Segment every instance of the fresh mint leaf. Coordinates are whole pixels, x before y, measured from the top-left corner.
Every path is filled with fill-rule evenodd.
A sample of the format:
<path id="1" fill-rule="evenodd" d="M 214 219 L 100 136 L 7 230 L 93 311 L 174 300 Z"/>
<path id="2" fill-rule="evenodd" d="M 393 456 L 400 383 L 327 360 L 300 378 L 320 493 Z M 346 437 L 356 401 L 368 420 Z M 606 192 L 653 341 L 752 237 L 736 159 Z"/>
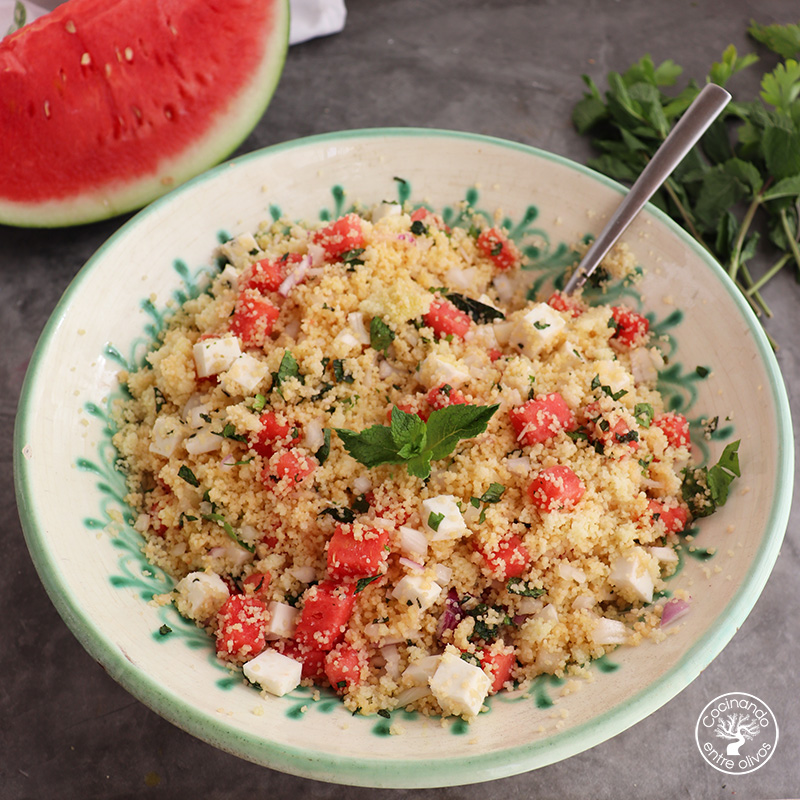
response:
<path id="1" fill-rule="evenodd" d="M 448 300 L 460 310 L 468 314 L 476 324 L 483 324 L 491 322 L 495 320 L 501 320 L 505 319 L 505 315 L 499 310 L 492 306 L 481 302 L 458 293 L 448 292 L 446 295 Z"/>
<path id="2" fill-rule="evenodd" d="M 405 463 L 409 474 L 424 480 L 430 476 L 431 461 L 443 458 L 450 454 L 460 440 L 477 436 L 485 430 L 489 420 L 499 406 L 454 405 L 432 411 L 427 423 L 414 414 L 409 414 L 396 407 L 392 408 L 391 425 L 375 425 L 360 432 L 343 429 L 335 429 L 349 454 L 361 463 L 370 468 L 378 465 Z"/>
<path id="3" fill-rule="evenodd" d="M 642 427 L 649 428 L 654 417 L 654 407 L 649 403 L 637 403 L 634 407 L 633 415 L 638 424 Z"/>
<path id="4" fill-rule="evenodd" d="M 385 352 L 394 340 L 395 334 L 387 324 L 379 317 L 373 317 L 370 323 L 370 344 L 373 349 Z"/>
<path id="5" fill-rule="evenodd" d="M 472 438 L 484 432 L 489 421 L 500 405 L 486 406 L 460 405 L 452 405 L 432 412 L 427 422 L 427 447 L 432 453 L 431 460 L 438 460 L 447 456 L 452 452 L 459 440 Z"/>
<path id="6" fill-rule="evenodd" d="M 537 587 L 519 577 L 509 578 L 506 587 L 509 593 L 527 597 L 537 598 L 547 593 L 543 588 Z"/>
<path id="7" fill-rule="evenodd" d="M 427 521 L 427 525 L 433 530 L 438 531 L 439 526 L 446 516 L 443 513 L 431 512 Z"/>
<path id="8" fill-rule="evenodd" d="M 369 584 L 379 579 L 381 577 L 380 573 L 372 576 L 366 577 L 360 579 L 356 582 L 356 586 L 354 594 L 357 594 L 364 590 Z"/>
<path id="9" fill-rule="evenodd" d="M 682 494 L 694 518 L 707 517 L 727 502 L 730 486 L 736 477 L 741 477 L 738 453 L 740 439 L 727 445 L 716 464 L 711 467 L 696 467 L 685 470 L 682 486 Z"/>
<path id="10" fill-rule="evenodd" d="M 404 459 L 399 455 L 389 426 L 375 425 L 360 432 L 337 428 L 335 430 L 350 455 L 365 466 L 370 468 L 383 464 L 392 464 L 403 463 Z"/>

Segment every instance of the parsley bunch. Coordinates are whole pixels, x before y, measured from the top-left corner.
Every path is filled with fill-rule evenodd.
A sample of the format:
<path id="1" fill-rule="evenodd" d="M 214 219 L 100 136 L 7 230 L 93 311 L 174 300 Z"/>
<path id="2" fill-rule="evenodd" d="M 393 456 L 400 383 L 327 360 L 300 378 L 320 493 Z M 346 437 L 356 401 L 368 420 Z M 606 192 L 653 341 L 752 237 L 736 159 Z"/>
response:
<path id="1" fill-rule="evenodd" d="M 725 267 L 758 314 L 772 315 L 759 290 L 786 264 L 793 265 L 800 281 L 800 44 L 800 25 L 759 25 L 753 22 L 747 32 L 782 58 L 773 70 L 763 73 L 759 98 L 732 101 L 653 198 L 653 203 L 675 219 Z M 608 76 L 608 90 L 603 96 L 590 76 L 582 76 L 589 90 L 573 110 L 573 121 L 579 133 L 590 135 L 601 154 L 588 162 L 590 166 L 624 183 L 635 180 L 673 126 L 700 91 L 694 79 L 678 94 L 667 94 L 663 89 L 674 86 L 683 69 L 669 59 L 658 66 L 646 55 L 623 73 L 611 72 Z M 737 73 L 759 60 L 754 54 L 740 56 L 731 44 L 711 67 L 705 80 L 724 86 Z M 771 254 L 772 264 L 756 280 L 748 266 L 756 253 Z M 767 241 L 760 241 L 760 230 L 765 230 Z"/>
<path id="2" fill-rule="evenodd" d="M 424 480 L 430 476 L 432 462 L 450 455 L 460 440 L 474 437 L 485 431 L 487 424 L 499 406 L 452 405 L 433 411 L 426 422 L 415 414 L 405 412 L 396 406 L 392 409 L 390 425 L 374 425 L 360 432 L 335 428 L 349 454 L 369 468 L 383 464 L 405 464 L 409 473 Z"/>

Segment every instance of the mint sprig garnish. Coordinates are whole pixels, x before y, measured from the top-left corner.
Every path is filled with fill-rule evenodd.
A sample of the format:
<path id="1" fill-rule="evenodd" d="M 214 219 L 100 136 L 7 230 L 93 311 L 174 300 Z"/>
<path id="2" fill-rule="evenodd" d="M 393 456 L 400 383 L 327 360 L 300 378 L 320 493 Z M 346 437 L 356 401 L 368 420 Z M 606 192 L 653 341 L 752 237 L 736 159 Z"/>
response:
<path id="1" fill-rule="evenodd" d="M 738 454 L 740 439 L 727 445 L 716 464 L 711 467 L 698 467 L 686 469 L 682 484 L 682 494 L 694 518 L 706 517 L 726 503 L 732 481 L 741 475 Z"/>
<path id="2" fill-rule="evenodd" d="M 489 421 L 499 406 L 475 406 L 466 404 L 450 406 L 433 411 L 426 422 L 415 414 L 405 412 L 395 406 L 392 410 L 390 425 L 375 425 L 360 432 L 337 428 L 336 432 L 350 455 L 365 466 L 369 468 L 384 464 L 405 464 L 409 474 L 424 480 L 430 476 L 432 462 L 444 458 L 452 453 L 459 441 L 474 437 L 484 432 Z"/>

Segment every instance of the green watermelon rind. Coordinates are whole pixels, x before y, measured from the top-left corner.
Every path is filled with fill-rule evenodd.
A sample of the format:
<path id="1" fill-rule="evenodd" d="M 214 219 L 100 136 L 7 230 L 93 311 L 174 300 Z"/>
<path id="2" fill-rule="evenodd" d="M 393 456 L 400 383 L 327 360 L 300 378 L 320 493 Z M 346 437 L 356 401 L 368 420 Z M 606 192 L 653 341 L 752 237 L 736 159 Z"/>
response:
<path id="1" fill-rule="evenodd" d="M 31 228 L 54 228 L 93 223 L 139 209 L 226 158 L 244 141 L 264 115 L 279 82 L 289 47 L 289 0 L 276 0 L 273 28 L 264 49 L 264 56 L 258 69 L 247 84 L 237 95 L 225 113 L 218 115 L 212 127 L 203 134 L 193 146 L 182 151 L 178 156 L 164 159 L 156 175 L 121 179 L 118 184 L 108 184 L 65 198 L 27 203 L 0 198 L 0 224 Z"/>

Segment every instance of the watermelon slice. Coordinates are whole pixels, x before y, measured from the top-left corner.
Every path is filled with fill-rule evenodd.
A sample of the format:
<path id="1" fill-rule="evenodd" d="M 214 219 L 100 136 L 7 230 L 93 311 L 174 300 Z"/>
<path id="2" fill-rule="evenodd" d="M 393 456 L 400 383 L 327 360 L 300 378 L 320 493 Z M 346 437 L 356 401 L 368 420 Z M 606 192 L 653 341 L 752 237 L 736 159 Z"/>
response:
<path id="1" fill-rule="evenodd" d="M 22 226 L 47 227 L 86 223 L 136 209 L 224 158 L 242 142 L 262 116 L 278 82 L 288 48 L 289 0 L 71 0 L 0 42 L 0 223 Z"/>

